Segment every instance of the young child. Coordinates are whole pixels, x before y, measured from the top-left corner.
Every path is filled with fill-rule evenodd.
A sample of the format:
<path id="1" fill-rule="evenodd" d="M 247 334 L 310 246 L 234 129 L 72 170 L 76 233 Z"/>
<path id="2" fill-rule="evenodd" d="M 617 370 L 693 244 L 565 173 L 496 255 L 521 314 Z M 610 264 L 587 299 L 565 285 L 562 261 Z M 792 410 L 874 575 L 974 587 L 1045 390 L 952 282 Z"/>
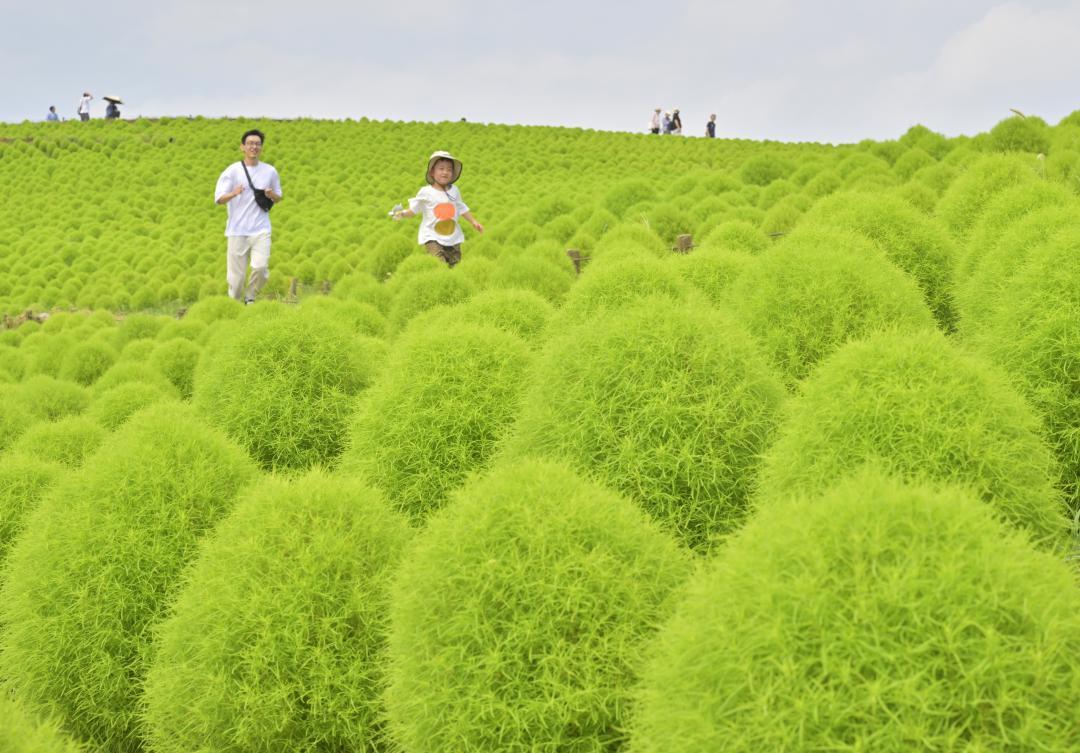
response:
<path id="1" fill-rule="evenodd" d="M 464 234 L 458 222 L 459 217 L 468 221 L 478 233 L 484 233 L 484 228 L 471 214 L 467 205 L 463 202 L 459 189 L 454 185 L 460 176 L 463 164 L 446 151 L 436 151 L 430 157 L 425 178 L 429 185 L 421 188 L 416 197 L 409 199 L 409 209 L 397 207 L 390 214 L 395 221 L 422 214 L 418 237 L 418 242 L 426 247 L 427 252 L 443 260 L 452 268 L 461 260 L 461 244 L 464 240 Z"/>

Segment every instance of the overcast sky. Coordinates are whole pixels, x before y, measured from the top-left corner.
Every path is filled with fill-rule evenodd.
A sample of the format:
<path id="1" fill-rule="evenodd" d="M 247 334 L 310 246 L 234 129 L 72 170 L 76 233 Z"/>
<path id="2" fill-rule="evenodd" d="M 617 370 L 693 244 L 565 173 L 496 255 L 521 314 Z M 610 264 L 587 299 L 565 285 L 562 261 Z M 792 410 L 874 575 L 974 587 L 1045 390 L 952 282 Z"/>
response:
<path id="1" fill-rule="evenodd" d="M 699 135 L 710 112 L 717 112 L 719 136 L 838 142 L 895 138 L 916 122 L 949 135 L 986 131 L 1015 108 L 1053 123 L 1080 106 L 1080 0 L 1000 2 L 969 0 L 752 0 L 651 0 L 456 0 L 452 2 L 307 0 L 188 0 L 184 2 L 0 0 L 1 121 L 41 120 L 51 103 L 64 118 L 71 118 L 84 88 L 95 94 L 93 116 L 104 115 L 103 94 L 125 98 L 124 116 L 188 115 L 453 120 L 574 126 L 610 130 L 643 131 L 653 107 L 680 108 L 687 134 Z"/>

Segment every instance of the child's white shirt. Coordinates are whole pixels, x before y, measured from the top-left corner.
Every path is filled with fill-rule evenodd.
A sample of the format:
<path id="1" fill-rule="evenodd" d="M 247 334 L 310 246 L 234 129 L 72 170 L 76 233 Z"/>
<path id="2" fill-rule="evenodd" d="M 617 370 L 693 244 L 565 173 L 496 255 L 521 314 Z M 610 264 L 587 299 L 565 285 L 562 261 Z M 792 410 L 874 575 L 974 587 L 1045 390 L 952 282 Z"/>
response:
<path id="1" fill-rule="evenodd" d="M 422 215 L 418 236 L 418 243 L 422 245 L 430 241 L 435 241 L 445 246 L 452 246 L 462 243 L 465 238 L 458 219 L 469 210 L 456 186 L 452 186 L 445 192 L 432 186 L 424 186 L 415 197 L 409 200 L 409 208 L 412 212 Z"/>

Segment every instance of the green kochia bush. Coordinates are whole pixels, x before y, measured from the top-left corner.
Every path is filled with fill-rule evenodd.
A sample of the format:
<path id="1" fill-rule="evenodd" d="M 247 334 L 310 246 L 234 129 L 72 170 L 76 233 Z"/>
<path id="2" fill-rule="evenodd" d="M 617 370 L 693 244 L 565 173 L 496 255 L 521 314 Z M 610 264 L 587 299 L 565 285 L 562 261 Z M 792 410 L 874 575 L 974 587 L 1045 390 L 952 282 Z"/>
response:
<path id="1" fill-rule="evenodd" d="M 360 399 L 353 424 L 351 445 L 342 459 L 343 468 L 359 470 L 382 490 L 393 504 L 417 519 L 443 504 L 447 493 L 462 483 L 466 475 L 485 467 L 516 415 L 532 356 L 526 344 L 515 336 L 492 327 L 464 322 L 455 324 L 449 336 L 443 329 L 420 326 L 407 330 L 397 342 L 380 377 Z"/>
<path id="2" fill-rule="evenodd" d="M 317 471 L 290 484 L 271 478 L 242 495 L 234 510 L 204 542 L 197 560 L 188 573 L 170 616 L 157 630 L 156 651 L 146 681 L 146 728 L 154 751 L 182 753 L 195 750 L 248 752 L 385 751 L 381 738 L 381 692 L 387 626 L 387 584 L 412 533 L 405 519 L 391 511 L 379 494 L 355 479 L 333 478 Z"/>
<path id="3" fill-rule="evenodd" d="M 0 753 L 83 753 L 87 749 L 69 737 L 61 728 L 60 724 L 53 720 L 39 720 L 6 695 L 0 695 Z"/>
<path id="4" fill-rule="evenodd" d="M 97 448 L 105 438 L 107 433 L 95 420 L 87 416 L 71 416 L 54 422 L 39 422 L 27 430 L 19 439 L 18 448 L 21 452 L 32 454 L 44 460 L 55 462 L 72 469 L 81 465 L 85 457 Z"/>
<path id="5" fill-rule="evenodd" d="M 665 616 L 670 595 L 689 573 L 689 556 L 622 497 L 577 477 L 560 465 L 527 461 L 499 468 L 460 491 L 446 508 L 432 517 L 407 554 L 395 583 L 391 603 L 391 681 L 386 700 L 391 732 L 399 748 L 416 753 L 454 750 L 463 753 L 550 751 L 606 752 L 625 749 L 625 721 L 642 648 L 657 622 Z"/>
<path id="6" fill-rule="evenodd" d="M 64 471 L 63 467 L 28 454 L 14 454 L 10 452 L 0 456 L 0 563 L 5 557 L 9 546 L 22 527 L 25 516 L 37 503 L 41 497 L 56 481 Z"/>
<path id="7" fill-rule="evenodd" d="M 1037 418 L 998 372 L 984 360 L 964 353 L 935 331 L 915 334 L 884 333 L 846 346 L 829 359 L 802 385 L 802 393 L 790 402 L 775 445 L 766 454 L 760 481 L 761 504 L 795 493 L 819 493 L 837 478 L 866 464 L 879 466 L 907 479 L 926 479 L 966 485 L 1007 521 L 1026 531 L 1040 544 L 1058 544 L 1067 527 L 1060 498 L 1052 486 L 1057 470 L 1051 453 L 1040 438 Z"/>
<path id="8" fill-rule="evenodd" d="M 977 500 L 957 489 L 911 488 L 865 473 L 816 500 L 786 500 L 760 512 L 710 566 L 695 576 L 669 622 L 661 630 L 643 680 L 631 736 L 633 750 L 644 753 L 870 750 L 880 753 L 959 750 L 1071 752 L 1080 738 L 1080 592 L 1068 567 L 1056 558 L 1033 550 L 1023 536 L 1003 528 Z"/>
<path id="9" fill-rule="evenodd" d="M 54 421 L 65 417 L 83 413 L 90 401 L 90 393 L 78 384 L 44 375 L 37 375 L 30 377 L 21 383 L 8 388 L 11 392 L 9 399 L 19 404 L 34 417 L 40 420 Z"/>
<path id="10" fill-rule="evenodd" d="M 561 327 L 588 320 L 599 313 L 628 306 L 643 298 L 661 296 L 676 300 L 686 300 L 693 297 L 696 293 L 692 286 L 682 280 L 674 269 L 660 260 L 648 257 L 620 258 L 610 263 L 597 262 L 589 265 L 581 278 L 575 284 L 553 319 L 553 326 Z"/>
<path id="11" fill-rule="evenodd" d="M 141 745 L 137 728 L 138 702 L 152 625 L 163 616 L 179 572 L 194 552 L 197 539 L 226 513 L 237 490 L 254 476 L 254 469 L 241 450 L 199 422 L 189 409 L 171 405 L 152 408 L 140 414 L 88 459 L 83 468 L 64 477 L 27 518 L 24 531 L 8 554 L 6 577 L 0 597 L 0 620 L 6 629 L 0 641 L 0 672 L 13 691 L 35 707 L 61 716 L 69 729 L 106 751 L 138 751 Z"/>
<path id="12" fill-rule="evenodd" d="M 83 342 L 74 346 L 67 351 L 59 369 L 59 376 L 64 379 L 88 386 L 104 373 L 118 358 L 118 354 L 115 349 L 108 345 L 97 342 Z"/>
<path id="13" fill-rule="evenodd" d="M 934 328 L 934 321 L 915 282 L 893 265 L 865 238 L 843 230 L 807 230 L 782 241 L 743 272 L 732 284 L 727 297 L 732 309 L 761 343 L 769 360 L 792 389 L 823 358 L 848 341 L 857 339 L 875 330 L 892 327 L 914 330 Z"/>
<path id="14" fill-rule="evenodd" d="M 1022 392 L 1040 413 L 1045 432 L 1061 464 L 1062 484 L 1075 516 L 1080 516 L 1080 325 L 1080 281 L 1076 253 L 1080 234 L 1074 229 L 1045 246 L 1032 251 L 1027 261 L 1011 279 L 1009 289 L 988 321 L 984 331 L 973 338 L 974 344 L 1000 364 L 1014 377 Z"/>
<path id="15" fill-rule="evenodd" d="M 1035 162 L 1033 158 L 1014 156 L 992 156 L 981 159 L 951 185 L 937 205 L 937 213 L 947 228 L 958 238 L 965 238 L 976 225 L 987 205 L 995 195 L 1014 186 L 1039 180 L 1034 170 Z"/>
<path id="16" fill-rule="evenodd" d="M 815 222 L 852 231 L 872 241 L 890 261 L 913 278 L 921 290 L 927 304 L 941 328 L 946 331 L 955 330 L 956 316 L 952 297 L 954 269 L 956 263 L 954 247 L 947 233 L 931 220 L 899 198 L 881 194 L 853 194 L 843 193 L 821 201 L 802 220 L 804 226 Z"/>
<path id="17" fill-rule="evenodd" d="M 354 335 L 347 323 L 318 313 L 306 312 L 301 308 L 275 311 L 266 317 L 244 317 L 219 329 L 196 367 L 193 398 L 196 408 L 213 424 L 218 426 L 245 448 L 258 463 L 265 469 L 298 470 L 334 461 L 342 449 L 355 396 L 367 386 L 385 356 L 385 346 L 380 340 Z"/>
<path id="18" fill-rule="evenodd" d="M 508 453 L 514 455 L 538 455 L 556 458 L 631 498 L 691 546 L 705 548 L 711 536 L 730 531 L 741 520 L 757 458 L 768 440 L 785 392 L 748 335 L 737 324 L 707 308 L 663 298 L 649 298 L 638 305 L 596 315 L 580 326 L 553 333 L 543 351 Z"/>
<path id="19" fill-rule="evenodd" d="M 422 327 L 435 331 L 442 330 L 452 333 L 461 322 L 491 326 L 515 335 L 532 345 L 539 343 L 544 335 L 546 326 L 554 311 L 553 306 L 538 294 L 530 291 L 510 288 L 488 290 L 474 296 L 465 302 L 454 306 L 438 306 L 419 315 L 411 322 L 410 328 Z"/>
<path id="20" fill-rule="evenodd" d="M 155 382 L 148 383 L 138 382 L 126 382 L 113 387 L 96 397 L 85 415 L 109 430 L 117 429 L 138 411 L 154 403 L 179 399 L 179 393 L 172 389 L 168 389 Z"/>

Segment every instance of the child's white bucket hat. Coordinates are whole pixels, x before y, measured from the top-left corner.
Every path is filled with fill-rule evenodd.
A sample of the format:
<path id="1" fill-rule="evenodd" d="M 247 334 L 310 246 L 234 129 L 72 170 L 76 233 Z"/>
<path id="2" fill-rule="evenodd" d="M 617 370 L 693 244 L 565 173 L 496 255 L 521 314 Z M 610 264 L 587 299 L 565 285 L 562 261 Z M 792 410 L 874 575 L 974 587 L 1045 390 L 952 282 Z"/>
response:
<path id="1" fill-rule="evenodd" d="M 448 151 L 435 151 L 429 159 L 425 176 L 426 180 L 429 184 L 433 184 L 432 169 L 437 161 L 441 159 L 445 159 L 451 161 L 453 165 L 453 170 L 451 184 L 456 183 L 459 178 L 462 171 L 462 162 L 454 157 Z"/>

